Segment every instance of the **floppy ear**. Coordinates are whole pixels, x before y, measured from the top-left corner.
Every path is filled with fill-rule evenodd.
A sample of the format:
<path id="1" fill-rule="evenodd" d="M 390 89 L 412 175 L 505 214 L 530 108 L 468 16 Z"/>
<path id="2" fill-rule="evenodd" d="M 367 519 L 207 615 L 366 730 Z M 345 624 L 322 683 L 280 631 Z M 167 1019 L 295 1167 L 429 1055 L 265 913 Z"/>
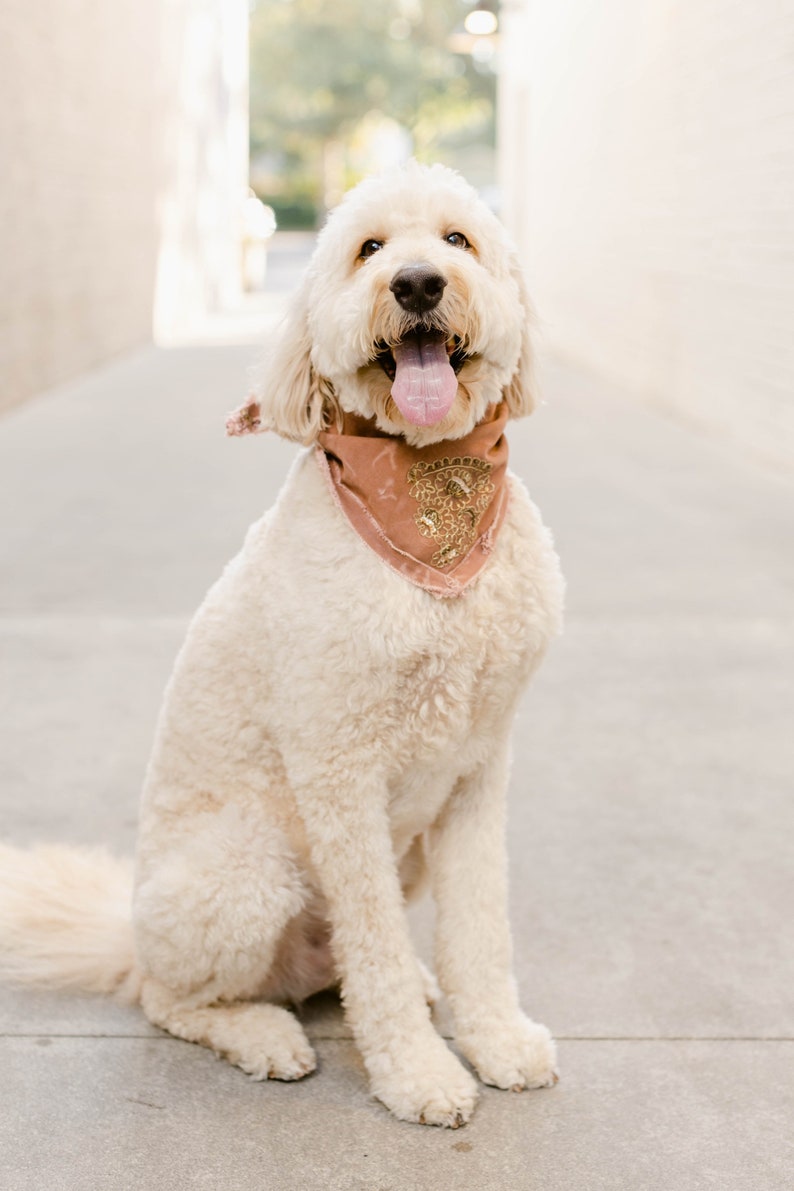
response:
<path id="1" fill-rule="evenodd" d="M 518 363 L 515 373 L 503 390 L 503 398 L 507 405 L 511 417 L 517 418 L 531 414 L 538 399 L 533 340 L 533 331 L 535 316 L 521 268 L 515 256 L 511 263 L 511 275 L 517 284 L 522 315 L 521 345 Z"/>
<path id="2" fill-rule="evenodd" d="M 273 350 L 263 365 L 261 383 L 257 386 L 261 430 L 272 430 L 283 437 L 307 445 L 315 441 L 320 432 L 334 420 L 337 410 L 333 387 L 330 381 L 318 375 L 311 361 L 311 338 L 308 320 L 308 294 L 309 284 L 307 279 L 294 299 L 283 325 L 276 333 L 277 337 Z"/>

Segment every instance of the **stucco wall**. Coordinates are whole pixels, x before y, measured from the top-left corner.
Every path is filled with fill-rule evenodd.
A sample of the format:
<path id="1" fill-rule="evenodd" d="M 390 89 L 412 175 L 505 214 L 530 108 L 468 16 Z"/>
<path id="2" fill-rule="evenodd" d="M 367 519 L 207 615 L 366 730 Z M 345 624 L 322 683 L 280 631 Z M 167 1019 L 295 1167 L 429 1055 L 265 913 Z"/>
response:
<path id="1" fill-rule="evenodd" d="M 162 186 L 160 206 L 160 237 L 154 317 L 156 335 L 160 342 L 177 342 L 200 326 L 203 314 L 233 307 L 241 292 L 241 212 L 248 185 L 248 0 L 162 0 L 161 54 L 164 78 L 158 125 L 162 140 Z"/>
<path id="2" fill-rule="evenodd" d="M 513 0 L 504 10 L 501 152 L 507 218 L 524 251 L 547 342 L 647 399 L 743 442 L 751 451 L 794 464 L 794 1 L 686 0 L 533 0 L 527 5 Z"/>
<path id="3" fill-rule="evenodd" d="M 0 17 L 0 407 L 9 406 L 108 357 L 151 338 L 155 308 L 159 328 L 166 338 L 205 312 L 232 303 L 240 289 L 240 202 L 247 184 L 247 0 L 3 0 Z"/>
<path id="4" fill-rule="evenodd" d="M 157 246 L 158 165 L 155 152 L 159 0 L 112 4 L 91 0 L 36 0 L 5 0 L 0 9 L 0 155 L 1 161 L 0 219 L 0 405 L 8 405 L 150 336 Z"/>

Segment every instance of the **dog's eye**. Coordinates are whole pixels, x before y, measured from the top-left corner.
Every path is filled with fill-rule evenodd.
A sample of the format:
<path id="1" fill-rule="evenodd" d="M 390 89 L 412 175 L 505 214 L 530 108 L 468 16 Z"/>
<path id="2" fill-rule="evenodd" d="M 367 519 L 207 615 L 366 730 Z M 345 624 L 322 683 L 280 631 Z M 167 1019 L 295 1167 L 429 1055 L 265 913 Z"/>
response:
<path id="1" fill-rule="evenodd" d="M 384 241 L 371 239 L 363 243 L 360 250 L 359 256 L 365 259 L 371 256 L 384 247 Z"/>
<path id="2" fill-rule="evenodd" d="M 470 245 L 468 240 L 464 234 L 456 231 L 453 231 L 444 237 L 445 241 L 452 246 L 464 249 L 469 247 Z"/>

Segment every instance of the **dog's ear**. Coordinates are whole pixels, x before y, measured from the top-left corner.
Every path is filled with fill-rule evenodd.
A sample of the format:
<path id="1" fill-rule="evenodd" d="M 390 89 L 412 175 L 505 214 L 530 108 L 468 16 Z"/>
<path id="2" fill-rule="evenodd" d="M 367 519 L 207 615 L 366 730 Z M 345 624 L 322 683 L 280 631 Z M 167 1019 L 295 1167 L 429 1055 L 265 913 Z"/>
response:
<path id="1" fill-rule="evenodd" d="M 309 283 L 307 278 L 293 300 L 283 325 L 277 332 L 274 346 L 263 367 L 257 393 L 260 409 L 260 426 L 262 430 L 271 430 L 283 437 L 307 445 L 315 441 L 320 432 L 333 422 L 338 411 L 331 382 L 317 373 L 311 361 L 311 339 L 308 317 L 308 297 Z"/>
<path id="2" fill-rule="evenodd" d="M 516 370 L 503 392 L 503 398 L 507 405 L 511 417 L 517 418 L 531 414 L 538 400 L 533 338 L 535 315 L 518 259 L 514 257 L 511 263 L 511 274 L 518 288 L 522 322 L 520 353 Z"/>

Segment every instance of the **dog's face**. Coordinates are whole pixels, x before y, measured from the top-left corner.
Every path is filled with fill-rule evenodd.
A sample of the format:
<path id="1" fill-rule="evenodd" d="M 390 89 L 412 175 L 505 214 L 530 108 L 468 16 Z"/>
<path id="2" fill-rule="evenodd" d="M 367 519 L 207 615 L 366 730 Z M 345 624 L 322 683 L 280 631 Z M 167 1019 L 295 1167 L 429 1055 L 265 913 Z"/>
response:
<path id="1" fill-rule="evenodd" d="M 308 443 L 343 410 L 375 418 L 380 428 L 418 445 L 465 435 L 481 420 L 488 406 L 505 399 L 514 417 L 532 410 L 528 304 L 515 258 L 501 224 L 460 177 L 443 167 L 412 164 L 403 170 L 365 181 L 345 197 L 324 228 L 284 338 L 277 349 L 263 399 L 263 425 Z"/>

